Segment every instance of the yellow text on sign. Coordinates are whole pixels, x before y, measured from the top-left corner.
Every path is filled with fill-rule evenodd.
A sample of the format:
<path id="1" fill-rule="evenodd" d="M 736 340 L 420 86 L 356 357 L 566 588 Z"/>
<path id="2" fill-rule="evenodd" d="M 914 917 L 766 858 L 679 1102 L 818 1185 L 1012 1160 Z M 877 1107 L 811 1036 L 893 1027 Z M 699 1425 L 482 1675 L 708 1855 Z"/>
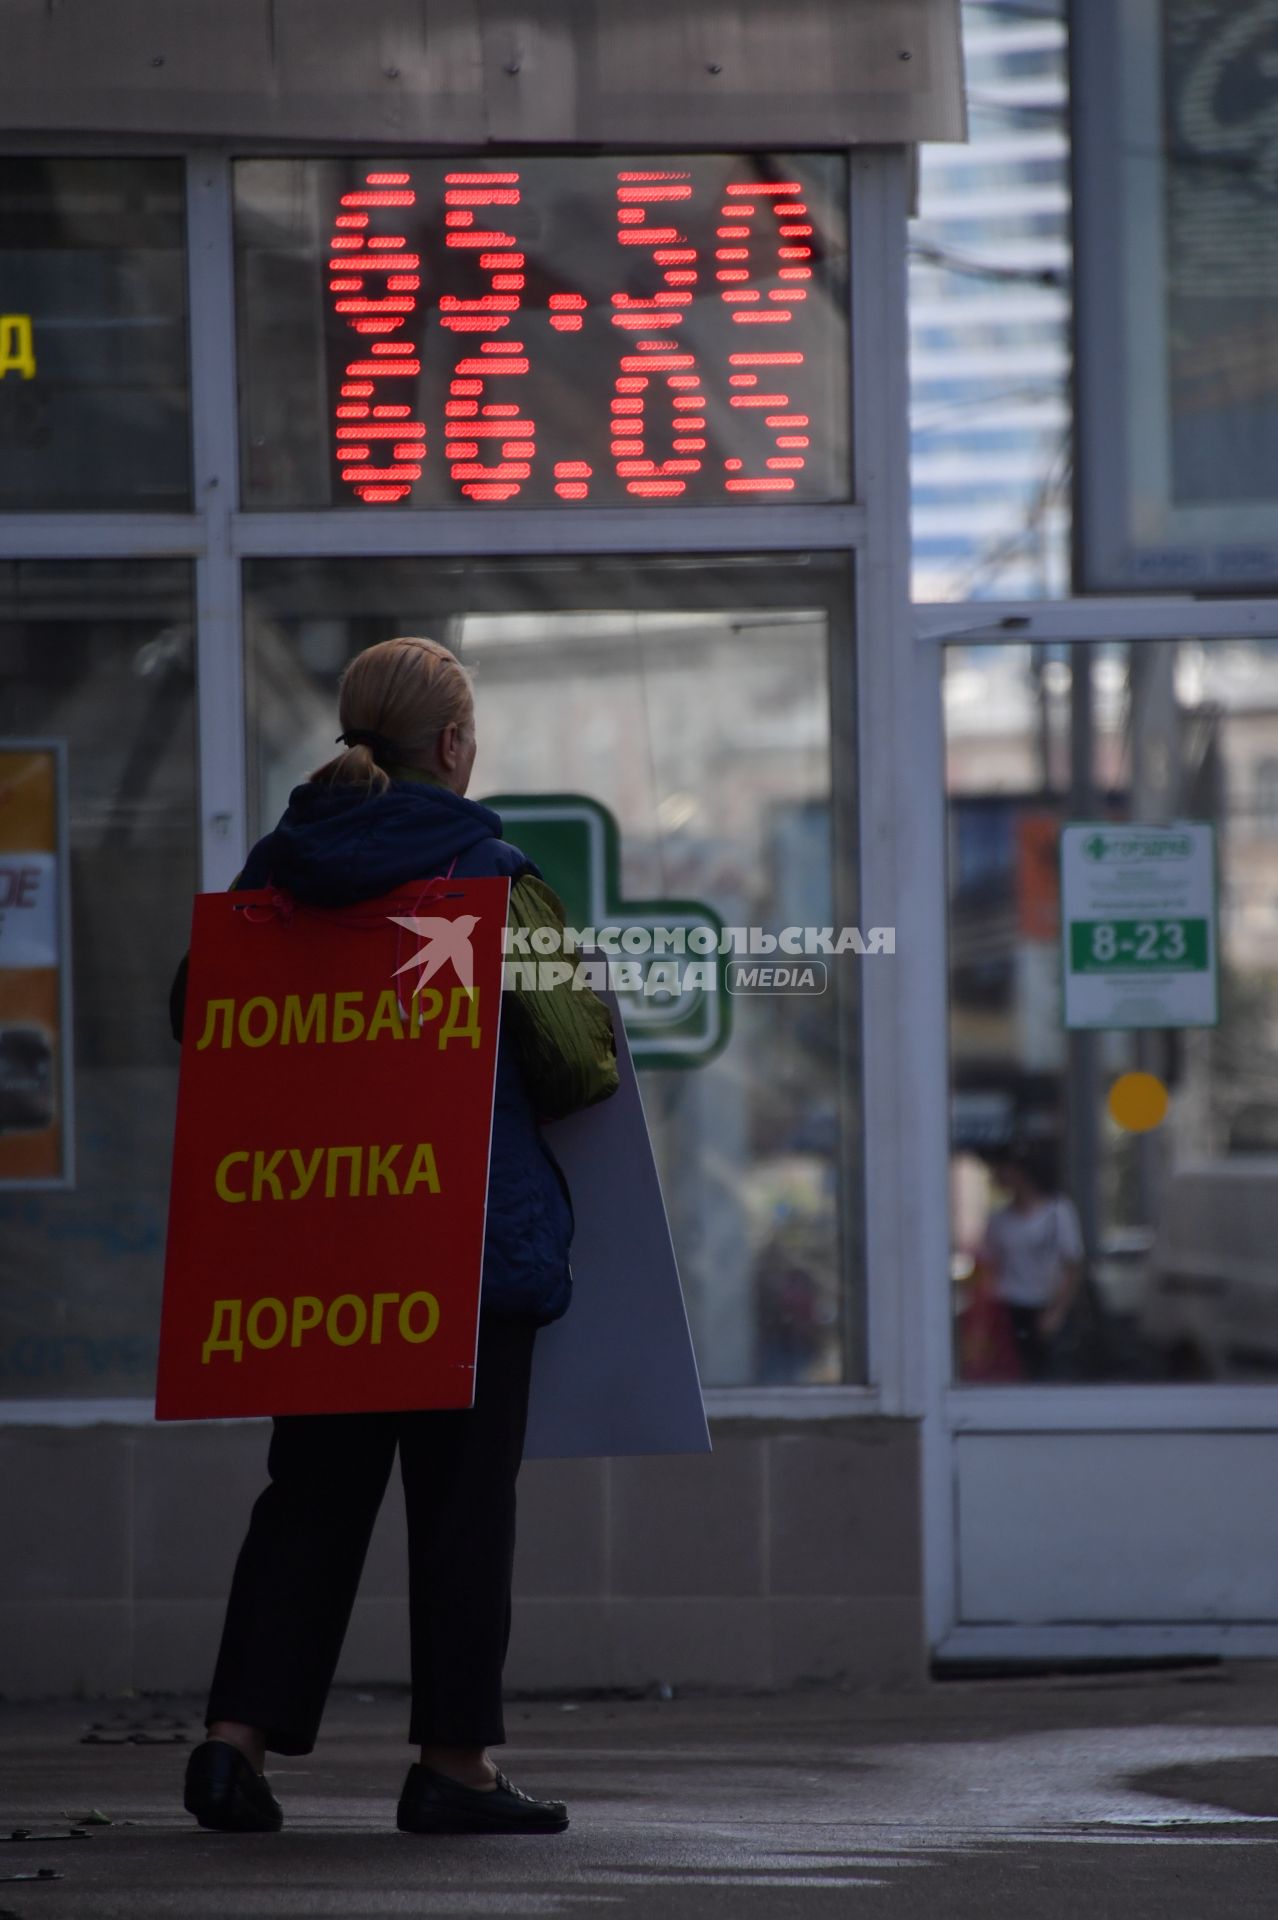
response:
<path id="1" fill-rule="evenodd" d="M 385 1035 L 398 1040 L 417 1040 L 427 1026 L 442 1018 L 437 1043 L 442 1050 L 454 1039 L 468 1041 L 473 1049 L 480 1045 L 479 989 L 450 988 L 446 1012 L 443 994 L 432 988 L 413 995 L 409 1010 L 402 1009 L 393 989 L 384 989 L 370 1007 L 362 990 L 314 994 L 304 1005 L 301 996 L 288 994 L 280 1005 L 268 996 L 255 996 L 237 1005 L 233 999 L 212 999 L 205 1006 L 203 1030 L 195 1045 L 198 1052 L 216 1045 L 225 1050 L 235 1045 L 255 1049 L 274 1044 L 345 1044 L 361 1040 L 375 1041 Z"/>
<path id="2" fill-rule="evenodd" d="M 229 1204 L 264 1200 L 300 1200 L 312 1192 L 325 1198 L 411 1195 L 420 1183 L 435 1195 L 441 1191 L 433 1144 L 419 1143 L 410 1151 L 401 1143 L 386 1146 L 317 1147 L 307 1153 L 295 1148 L 268 1150 L 234 1150 L 224 1155 L 215 1170 L 214 1183 L 218 1197 Z"/>
<path id="3" fill-rule="evenodd" d="M 0 380 L 13 372 L 25 379 L 36 378 L 36 365 L 32 316 L 20 314 L 0 314 Z"/>
<path id="4" fill-rule="evenodd" d="M 439 1327 L 440 1309 L 436 1296 L 424 1290 L 405 1295 L 389 1292 L 374 1293 L 370 1304 L 356 1294 L 340 1295 L 326 1306 L 317 1296 L 298 1295 L 289 1302 L 268 1296 L 247 1304 L 238 1298 L 214 1301 L 210 1331 L 203 1344 L 202 1361 L 206 1366 L 214 1353 L 229 1353 L 235 1363 L 243 1360 L 245 1341 L 256 1350 L 272 1350 L 289 1337 L 289 1346 L 297 1348 L 314 1329 L 333 1346 L 349 1347 L 366 1340 L 372 1345 L 381 1345 L 386 1325 L 406 1344 L 419 1345 L 431 1339 Z M 388 1322 L 387 1308 L 395 1309 Z"/>

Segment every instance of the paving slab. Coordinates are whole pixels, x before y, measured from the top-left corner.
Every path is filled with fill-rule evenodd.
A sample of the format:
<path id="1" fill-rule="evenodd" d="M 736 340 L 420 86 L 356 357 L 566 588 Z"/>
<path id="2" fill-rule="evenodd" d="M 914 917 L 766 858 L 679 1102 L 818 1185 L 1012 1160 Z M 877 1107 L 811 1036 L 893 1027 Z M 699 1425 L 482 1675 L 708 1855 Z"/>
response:
<path id="1" fill-rule="evenodd" d="M 29 1920 L 167 1920 L 168 1916 L 357 1920 L 386 1915 L 604 1915 L 620 1920 L 823 1920 L 863 1914 L 871 1920 L 1026 1920 L 1026 1915 L 1091 1920 L 1271 1920 L 1278 1907 L 1278 1666 L 1258 1663 L 1181 1672 L 943 1682 L 907 1691 L 795 1693 L 764 1697 L 513 1701 L 503 1763 L 523 1788 L 567 1798 L 573 1823 L 563 1836 L 418 1838 L 394 1832 L 394 1807 L 407 1762 L 407 1698 L 394 1688 L 335 1692 L 316 1753 L 268 1769 L 287 1816 L 281 1835 L 227 1836 L 202 1833 L 180 1807 L 184 1755 L 203 1732 L 193 1698 L 0 1705 L 0 1912 Z M 93 1813 L 108 1820 L 72 1838 L 68 1827 Z"/>

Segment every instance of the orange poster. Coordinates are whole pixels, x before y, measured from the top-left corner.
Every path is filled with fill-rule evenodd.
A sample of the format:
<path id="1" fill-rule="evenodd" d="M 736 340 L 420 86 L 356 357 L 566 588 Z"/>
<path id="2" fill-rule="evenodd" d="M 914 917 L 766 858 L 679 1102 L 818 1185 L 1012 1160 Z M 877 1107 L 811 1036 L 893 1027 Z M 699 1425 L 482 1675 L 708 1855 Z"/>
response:
<path id="1" fill-rule="evenodd" d="M 63 825 L 61 746 L 55 742 L 0 742 L 0 1187 L 70 1185 L 72 1178 L 72 1130 L 68 1093 L 70 1083 L 69 958 L 63 895 L 67 877 Z"/>
<path id="2" fill-rule="evenodd" d="M 1016 880 L 1018 933 L 1027 941 L 1053 942 L 1059 938 L 1059 815 L 1045 812 L 1030 812 L 1020 815 L 1016 825 Z"/>

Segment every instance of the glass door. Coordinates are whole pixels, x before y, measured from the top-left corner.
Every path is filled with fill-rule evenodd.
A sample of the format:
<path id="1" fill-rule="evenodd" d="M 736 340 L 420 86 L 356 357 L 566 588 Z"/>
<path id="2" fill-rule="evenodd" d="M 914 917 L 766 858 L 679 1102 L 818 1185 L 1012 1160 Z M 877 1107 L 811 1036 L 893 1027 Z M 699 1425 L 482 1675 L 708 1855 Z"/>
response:
<path id="1" fill-rule="evenodd" d="M 956 1623 L 948 1651 L 1194 1650 L 1268 1642 L 1278 1618 L 1278 1566 L 1260 1525 L 1278 1453 L 1278 916 L 1278 648 L 1271 641 L 1218 640 L 948 647 L 943 660 L 948 876 L 953 1489 Z M 1205 863 L 1192 885 L 1169 860 Z"/>
<path id="2" fill-rule="evenodd" d="M 1278 1023 L 1278 646 L 1264 642 L 1150 642 L 1124 646 L 951 649 L 946 665 L 952 1201 L 958 1381 L 1278 1382 Z M 1149 908 L 1129 934 L 1126 918 L 1094 935 L 1088 964 L 1154 980 L 1206 970 L 1217 974 L 1214 1007 L 1204 998 L 1200 1024 L 1065 1029 L 1062 1019 L 1060 828 L 1069 820 L 1129 825 L 1190 821 L 1212 829 L 1220 915 L 1209 954 L 1183 933 L 1171 893 L 1148 881 Z M 998 1359 L 983 1349 L 978 1300 L 985 1291 L 1013 1306 L 1050 1306 L 1053 1256 L 1083 1268 L 1066 1310 L 1040 1316 L 1055 1328 Z M 1032 1199 L 1065 1199 L 1054 1220 L 1043 1207 L 1044 1271 L 1035 1294 L 1037 1253 L 990 1222 L 1033 1213 Z"/>

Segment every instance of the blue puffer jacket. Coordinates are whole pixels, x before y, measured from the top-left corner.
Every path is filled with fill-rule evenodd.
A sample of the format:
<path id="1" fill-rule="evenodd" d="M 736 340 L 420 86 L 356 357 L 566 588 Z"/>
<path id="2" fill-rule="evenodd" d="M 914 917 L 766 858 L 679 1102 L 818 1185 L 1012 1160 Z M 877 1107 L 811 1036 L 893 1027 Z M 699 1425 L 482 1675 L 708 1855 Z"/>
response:
<path id="1" fill-rule="evenodd" d="M 370 795 L 359 787 L 306 784 L 295 788 L 279 825 L 253 847 L 238 884 L 244 888 L 274 884 L 309 905 L 338 907 L 379 896 L 399 886 L 452 871 L 457 878 L 538 874 L 535 864 L 501 838 L 502 822 L 494 812 L 441 787 L 395 781 L 386 793 Z M 560 1317 L 568 1307 L 571 1289 L 569 1257 L 573 1220 L 566 1182 L 542 1138 L 503 1025 L 498 1053 L 481 1303 L 485 1311 L 533 1316 L 541 1325 Z"/>

